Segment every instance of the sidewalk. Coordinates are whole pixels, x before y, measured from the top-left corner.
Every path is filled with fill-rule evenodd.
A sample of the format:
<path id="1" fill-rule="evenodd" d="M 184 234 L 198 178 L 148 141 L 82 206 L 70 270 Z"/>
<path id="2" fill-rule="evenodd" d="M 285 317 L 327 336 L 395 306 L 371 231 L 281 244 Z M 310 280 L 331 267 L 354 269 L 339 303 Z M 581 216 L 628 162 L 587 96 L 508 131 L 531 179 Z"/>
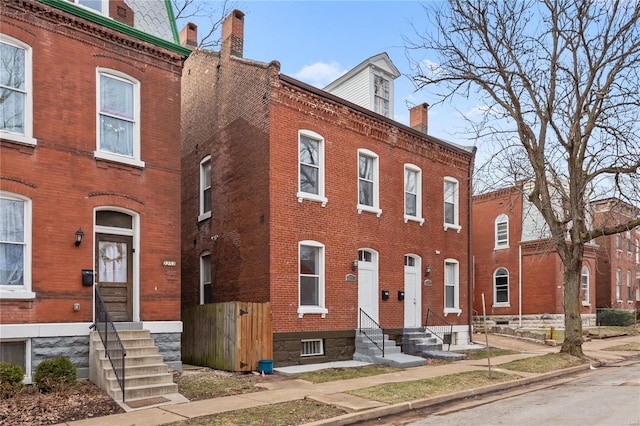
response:
<path id="1" fill-rule="evenodd" d="M 405 369 L 398 372 L 354 379 L 315 384 L 299 379 L 295 379 L 262 384 L 267 390 L 259 392 L 151 408 L 120 414 L 66 423 L 72 426 L 111 426 L 158 425 L 208 415 L 289 401 L 300 400 L 306 398 L 342 407 L 353 412 L 329 420 L 310 423 L 310 425 L 347 424 L 358 421 L 380 417 L 427 406 L 470 395 L 477 395 L 518 386 L 589 369 L 587 365 L 542 374 L 530 373 L 518 380 L 436 397 L 390 405 L 349 395 L 344 392 L 386 383 L 412 381 L 469 371 L 487 369 L 487 359 L 482 360 L 466 360 L 438 366 L 430 365 Z M 491 358 L 492 367 L 514 360 L 549 353 L 558 352 L 559 348 L 503 336 L 489 335 L 489 344 L 493 347 L 516 350 L 521 353 Z M 626 336 L 626 337 L 595 340 L 584 343 L 583 350 L 586 355 L 605 363 L 619 361 L 631 356 L 640 354 L 640 352 L 612 352 L 602 350 L 615 345 L 640 341 L 640 336 Z M 485 335 L 474 335 L 474 341 L 479 344 L 485 344 Z"/>

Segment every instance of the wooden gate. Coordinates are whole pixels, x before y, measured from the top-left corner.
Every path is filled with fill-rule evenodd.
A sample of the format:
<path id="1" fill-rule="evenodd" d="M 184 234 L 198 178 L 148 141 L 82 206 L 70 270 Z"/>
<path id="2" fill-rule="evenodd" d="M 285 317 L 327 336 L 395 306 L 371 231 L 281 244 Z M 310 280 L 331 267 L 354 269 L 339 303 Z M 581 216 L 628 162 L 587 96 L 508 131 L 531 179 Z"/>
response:
<path id="1" fill-rule="evenodd" d="M 203 366 L 230 371 L 258 371 L 258 360 L 273 360 L 273 345 L 270 303 L 226 302 L 222 303 L 206 304 L 187 308 L 182 311 L 183 330 L 182 337 L 182 361 L 187 364 Z"/>

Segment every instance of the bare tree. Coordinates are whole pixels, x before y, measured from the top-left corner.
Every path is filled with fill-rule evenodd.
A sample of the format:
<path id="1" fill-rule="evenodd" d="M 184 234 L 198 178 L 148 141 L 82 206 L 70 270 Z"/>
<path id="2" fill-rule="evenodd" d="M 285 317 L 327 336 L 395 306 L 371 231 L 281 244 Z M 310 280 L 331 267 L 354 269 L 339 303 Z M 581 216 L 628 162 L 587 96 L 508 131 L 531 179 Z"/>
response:
<path id="1" fill-rule="evenodd" d="M 183 27 L 189 22 L 196 22 L 199 26 L 198 47 L 210 50 L 220 46 L 221 40 L 219 29 L 224 19 L 235 7 L 235 3 L 224 0 L 215 1 L 211 0 L 171 0 L 176 21 L 178 25 L 179 29 Z"/>
<path id="2" fill-rule="evenodd" d="M 582 325 L 580 315 L 580 278 L 585 244 L 596 237 L 623 232 L 640 225 L 638 217 L 616 226 L 598 227 L 588 220 L 588 200 L 600 197 L 615 197 L 638 207 L 640 192 L 640 0 L 529 0 L 515 1 L 493 0 L 451 0 L 425 7 L 431 27 L 423 32 L 414 27 L 415 39 L 406 38 L 408 51 L 416 66 L 412 77 L 418 88 L 435 88 L 439 102 L 475 93 L 485 102 L 482 120 L 475 123 L 475 137 L 493 143 L 497 150 L 484 170 L 491 170 L 493 180 L 528 181 L 528 199 L 543 217 L 555 249 L 564 264 L 564 290 L 565 338 L 561 351 L 582 357 Z M 417 55 L 436 54 L 437 60 L 425 61 Z"/>

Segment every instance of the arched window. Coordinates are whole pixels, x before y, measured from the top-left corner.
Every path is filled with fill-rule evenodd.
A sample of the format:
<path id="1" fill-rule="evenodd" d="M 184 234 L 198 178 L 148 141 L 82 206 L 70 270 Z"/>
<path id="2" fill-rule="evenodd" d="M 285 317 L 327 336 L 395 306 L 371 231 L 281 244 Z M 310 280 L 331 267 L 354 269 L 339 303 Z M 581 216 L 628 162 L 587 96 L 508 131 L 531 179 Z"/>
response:
<path id="1" fill-rule="evenodd" d="M 590 277 L 589 270 L 587 266 L 583 266 L 581 273 L 581 287 L 582 299 L 581 299 L 583 304 L 589 304 L 590 298 L 589 289 L 589 285 Z"/>
<path id="2" fill-rule="evenodd" d="M 494 273 L 494 305 L 509 305 L 509 273 L 507 269 L 503 268 L 498 268 Z"/>
<path id="3" fill-rule="evenodd" d="M 500 214 L 495 220 L 495 249 L 505 248 L 509 248 L 509 240 L 508 217 L 504 214 Z"/>

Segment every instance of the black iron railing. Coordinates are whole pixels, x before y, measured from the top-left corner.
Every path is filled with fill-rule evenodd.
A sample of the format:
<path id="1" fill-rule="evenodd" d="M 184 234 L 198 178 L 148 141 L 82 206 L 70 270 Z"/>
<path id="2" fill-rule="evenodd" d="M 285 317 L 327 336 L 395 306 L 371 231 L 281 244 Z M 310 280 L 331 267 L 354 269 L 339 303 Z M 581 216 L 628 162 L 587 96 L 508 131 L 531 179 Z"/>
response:
<path id="1" fill-rule="evenodd" d="M 386 356 L 385 355 L 384 340 L 384 335 L 383 330 L 378 323 L 365 312 L 360 308 L 359 332 L 369 339 L 374 345 L 380 349 L 382 353 L 382 357 Z"/>
<path id="2" fill-rule="evenodd" d="M 122 393 L 123 403 L 125 400 L 125 363 L 126 351 L 108 311 L 98 287 L 95 287 L 96 299 L 96 311 L 95 322 L 91 327 L 98 331 L 102 342 L 105 349 L 105 353 L 110 362 Z"/>
<path id="3" fill-rule="evenodd" d="M 448 347 L 447 350 L 450 350 L 451 342 L 453 334 L 453 325 L 449 323 L 443 318 L 439 316 L 433 311 L 428 307 L 426 318 L 425 327 L 426 331 L 428 331 L 436 337 L 441 340 L 443 345 L 447 343 Z"/>

